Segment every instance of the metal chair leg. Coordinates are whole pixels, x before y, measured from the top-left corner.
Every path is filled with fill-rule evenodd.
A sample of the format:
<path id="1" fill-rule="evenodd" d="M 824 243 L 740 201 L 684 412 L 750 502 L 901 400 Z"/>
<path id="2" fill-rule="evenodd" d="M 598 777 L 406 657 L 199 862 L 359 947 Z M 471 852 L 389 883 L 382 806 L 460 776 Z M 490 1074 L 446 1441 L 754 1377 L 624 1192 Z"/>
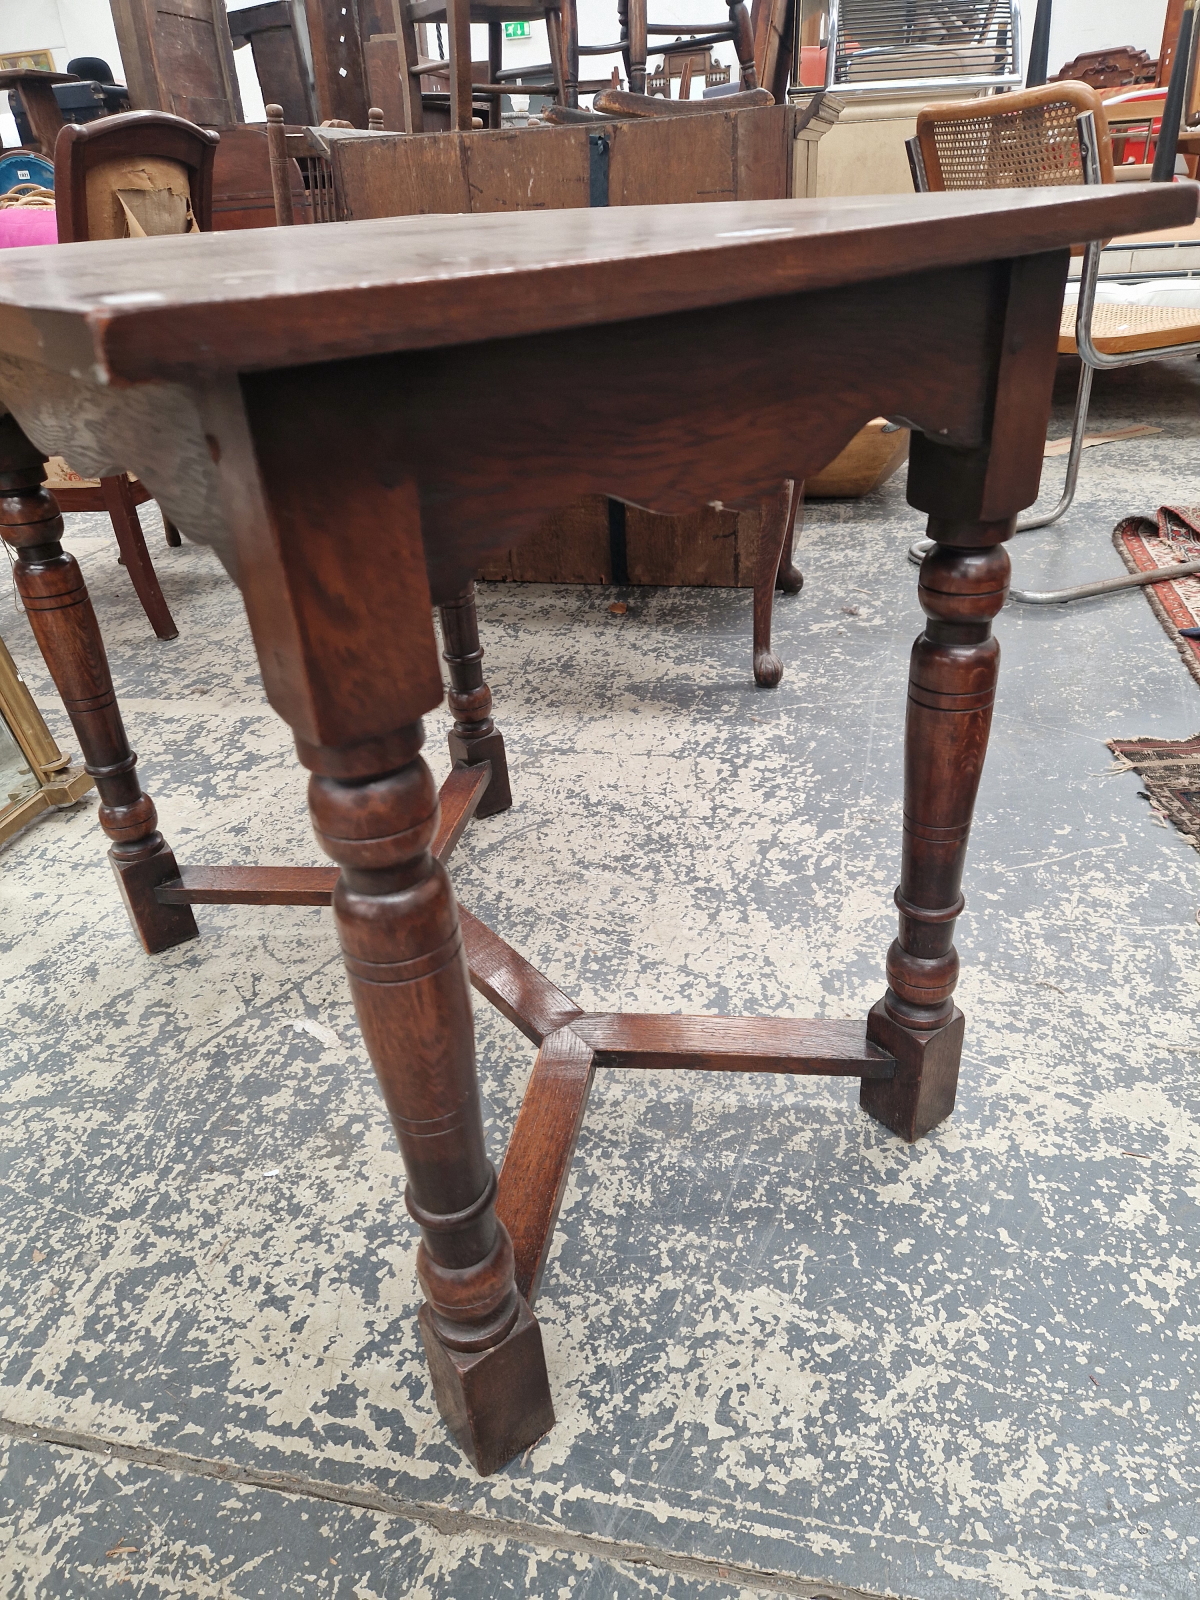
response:
<path id="1" fill-rule="evenodd" d="M 1016 532 L 1032 531 L 1051 525 L 1062 517 L 1072 504 L 1075 494 L 1087 422 L 1093 378 L 1093 369 L 1082 362 L 1072 425 L 1071 442 L 1063 491 L 1057 504 L 1050 512 L 1020 519 L 1017 524 Z"/>
<path id="2" fill-rule="evenodd" d="M 1200 573 L 1200 559 L 1165 567 L 1081 585 L 1057 591 L 1046 592 L 1010 590 L 1010 599 L 1026 604 L 1039 605 L 1063 604 L 1073 600 L 1093 597 Z"/>

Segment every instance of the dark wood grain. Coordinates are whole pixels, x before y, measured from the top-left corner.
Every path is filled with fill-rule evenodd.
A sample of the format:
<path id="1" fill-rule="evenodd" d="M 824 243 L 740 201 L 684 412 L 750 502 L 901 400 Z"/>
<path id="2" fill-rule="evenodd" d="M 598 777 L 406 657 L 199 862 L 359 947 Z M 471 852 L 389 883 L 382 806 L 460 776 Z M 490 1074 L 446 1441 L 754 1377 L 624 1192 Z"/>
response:
<path id="1" fill-rule="evenodd" d="M 77 75 L 29 68 L 10 68 L 0 70 L 0 95 L 15 90 L 21 102 L 36 148 L 47 158 L 53 159 L 56 139 L 64 124 L 63 115 L 53 91 L 54 83 L 79 82 Z"/>
<path id="2" fill-rule="evenodd" d="M 498 1179 L 497 1212 L 513 1240 L 516 1287 L 532 1307 L 536 1298 L 596 1068 L 593 1054 L 575 1030 L 563 1029 L 547 1035 L 539 1050 Z"/>
<path id="3" fill-rule="evenodd" d="M 243 116 L 225 0 L 111 0 L 111 9 L 131 103 L 135 109 L 169 112 L 204 127 L 223 127 L 242 123 Z"/>
<path id="4" fill-rule="evenodd" d="M 264 0 L 264 3 L 242 6 L 228 12 L 228 21 L 235 48 L 248 41 L 252 52 L 257 79 L 265 102 L 281 104 L 287 121 L 295 125 L 313 125 L 321 120 L 317 114 L 310 75 L 295 25 L 294 12 L 287 0 Z"/>
<path id="5" fill-rule="evenodd" d="M 1080 240 L 1190 221 L 1196 188 L 1173 186 L 562 212 L 553 215 L 424 218 L 191 241 L 144 241 L 139 248 L 10 252 L 0 263 L 0 392 L 39 438 L 61 433 L 116 466 L 134 451 L 148 485 L 183 461 L 193 490 L 241 583 L 267 694 L 295 734 L 319 839 L 341 869 L 332 902 L 356 1010 L 408 1172 L 408 1206 L 420 1229 L 421 1325 L 439 1408 L 470 1458 L 485 1473 L 537 1438 L 553 1419 L 539 1330 L 517 1288 L 516 1262 L 483 1143 L 469 981 L 546 1052 L 505 1183 L 531 1293 L 544 1255 L 593 1063 L 858 1075 L 863 1106 L 903 1138 L 920 1138 L 952 1108 L 965 1024 L 953 1001 L 964 854 L 996 685 L 997 650 L 989 629 L 1008 580 L 1002 544 L 1037 489 L 1069 247 Z M 435 847 L 438 808 L 419 721 L 443 696 L 430 604 L 459 605 L 448 641 L 468 726 L 483 709 L 471 619 L 461 602 L 482 553 L 511 546 L 557 508 L 589 492 L 668 512 L 757 502 L 827 461 L 878 413 L 914 427 L 908 489 L 934 540 L 918 589 L 927 620 L 910 666 L 898 937 L 887 958 L 888 991 L 864 1024 L 775 1019 L 591 1017 L 471 915 L 459 912 Z M 96 693 L 97 724 L 74 702 L 85 751 L 114 747 L 112 825 L 151 856 L 152 809 L 134 787 L 93 625 L 44 619 L 84 604 L 39 490 L 19 471 L 2 502 L 27 604 L 59 683 Z"/>
<path id="6" fill-rule="evenodd" d="M 302 8 L 309 38 L 317 119 L 343 119 L 356 129 L 367 126 L 368 98 L 358 0 L 296 0 Z"/>
<path id="7" fill-rule="evenodd" d="M 177 638 L 178 630 L 164 596 L 148 550 L 138 516 L 134 487 L 126 473 L 101 479 L 101 492 L 105 509 L 108 513 L 127 573 L 157 637 L 164 640 Z"/>
<path id="8" fill-rule="evenodd" d="M 1196 216 L 1196 186 L 1184 183 L 788 201 L 490 215 L 405 217 L 302 229 L 286 237 L 269 230 L 186 239 L 147 239 L 136 251 L 108 242 L 81 253 L 6 252 L 0 262 L 0 346 L 61 371 L 95 369 L 108 381 L 135 381 L 192 371 L 249 371 L 615 322 L 905 276 L 935 268 L 1053 251 L 1074 240 L 1183 226 Z"/>
<path id="9" fill-rule="evenodd" d="M 488 927 L 464 909 L 460 908 L 460 921 L 472 985 L 539 1047 L 547 1036 L 584 1015 L 581 1009 Z"/>
<path id="10" fill-rule="evenodd" d="M 759 540 L 754 581 L 753 626 L 753 670 L 755 681 L 762 687 L 773 687 L 779 683 L 783 674 L 783 664 L 771 649 L 771 630 L 775 591 L 785 544 L 791 533 L 795 501 L 793 480 L 784 481 L 778 493 L 764 503 L 760 517 Z"/>
<path id="11" fill-rule="evenodd" d="M 437 790 L 419 751 L 421 729 L 407 729 L 410 759 L 397 767 L 404 730 L 398 730 L 376 775 L 341 776 L 360 759 L 341 760 L 336 750 L 303 749 L 311 771 L 308 804 L 319 842 L 341 867 L 332 906 L 359 1024 L 392 1121 L 408 1177 L 406 1206 L 421 1230 L 416 1272 L 425 1297 L 419 1318 L 440 1410 L 478 1472 L 488 1474 L 539 1437 L 554 1420 L 540 1335 L 514 1285 L 512 1243 L 495 1214 L 495 1176 L 486 1154 L 476 1074 L 468 976 L 454 898 L 444 866 L 430 852 L 437 828 Z"/>
<path id="12" fill-rule="evenodd" d="M 444 863 L 449 859 L 473 817 L 477 815 L 490 793 L 494 777 L 490 761 L 485 756 L 477 762 L 456 764 L 439 789 L 439 819 L 431 849 L 436 859 Z"/>
<path id="13" fill-rule="evenodd" d="M 67 712 L 101 800 L 99 820 L 111 843 L 108 856 L 132 923 L 145 949 L 153 954 L 198 936 L 190 908 L 161 906 L 154 895 L 156 885 L 179 876 L 175 858 L 157 827 L 157 815 L 151 798 L 142 791 L 136 774 L 137 758 L 126 737 L 99 628 L 76 560 L 61 544 L 63 523 L 53 496 L 42 486 L 44 456 L 31 445 L 11 415 L 0 411 L 0 534 L 17 557 L 12 571 L 34 635 Z"/>
<path id="14" fill-rule="evenodd" d="M 473 765 L 486 761 L 491 771 L 486 793 L 475 801 L 475 813 L 483 819 L 511 808 L 512 800 L 504 741 L 491 716 L 492 696 L 482 672 L 483 651 L 479 637 L 474 583 L 439 609 L 444 643 L 443 656 L 451 675 L 448 702 L 456 720 L 447 737 L 452 762 Z"/>
<path id="15" fill-rule="evenodd" d="M 338 877 L 337 867 L 184 866 L 177 879 L 160 884 L 154 892 L 159 903 L 171 905 L 230 904 L 322 906 L 330 904 Z M 449 859 L 489 786 L 490 774 L 487 763 L 453 768 L 439 791 L 439 816 L 430 851 L 443 864 Z"/>
<path id="16" fill-rule="evenodd" d="M 692 1070 L 782 1073 L 888 1079 L 895 1075 L 895 1063 L 887 1052 L 868 1041 L 864 1021 L 785 1018 L 641 1015 L 627 1013 L 606 1015 L 589 1014 L 571 1023 L 571 1028 L 595 1053 L 598 1066 L 658 1070 Z"/>

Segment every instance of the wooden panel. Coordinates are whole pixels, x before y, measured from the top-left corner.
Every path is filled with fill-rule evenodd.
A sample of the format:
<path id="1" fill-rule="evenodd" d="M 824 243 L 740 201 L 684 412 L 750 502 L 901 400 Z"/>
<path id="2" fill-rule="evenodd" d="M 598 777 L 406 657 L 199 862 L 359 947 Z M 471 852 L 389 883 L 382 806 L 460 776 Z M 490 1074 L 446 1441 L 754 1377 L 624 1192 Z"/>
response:
<path id="1" fill-rule="evenodd" d="M 544 523 L 534 536 L 486 564 L 480 571 L 480 578 L 500 581 L 553 582 L 603 585 L 612 582 L 608 524 L 608 503 L 605 496 L 584 496 Z"/>
<path id="2" fill-rule="evenodd" d="M 1169 81 L 1179 34 L 1184 6 L 1184 0 L 1167 0 L 1163 33 L 1160 46 L 1157 77 L 1157 84 L 1166 86 Z"/>
<path id="3" fill-rule="evenodd" d="M 872 491 L 896 472 L 908 454 L 909 430 L 892 427 L 882 418 L 877 418 L 860 431 L 830 464 L 805 481 L 805 494 L 807 499 L 838 498 L 858 498 Z"/>
<path id="4" fill-rule="evenodd" d="M 359 129 L 366 129 L 368 104 L 358 0 L 303 0 L 310 41 L 315 99 L 319 120 L 342 119 Z"/>
<path id="5" fill-rule="evenodd" d="M 227 127 L 242 121 L 242 110 L 233 61 L 232 44 L 223 0 L 112 0 L 113 17 L 133 108 L 165 110 L 207 127 Z"/>
<path id="6" fill-rule="evenodd" d="M 382 33 L 370 37 L 364 45 L 364 57 L 370 105 L 383 111 L 383 125 L 386 130 L 402 132 L 404 128 L 404 112 L 400 81 L 400 57 L 395 33 Z"/>
<path id="7" fill-rule="evenodd" d="M 762 200 L 788 198 L 792 193 L 794 127 L 797 117 L 795 109 L 787 104 L 739 113 L 736 120 L 735 167 L 736 199 L 741 200 Z"/>
<path id="8" fill-rule="evenodd" d="M 265 128 L 251 124 L 222 130 L 221 141 L 215 151 L 213 177 L 213 231 L 275 227 L 276 221 Z M 293 201 L 293 215 L 297 222 L 304 221 L 307 203 L 303 182 L 298 166 L 294 161 L 289 163 Z"/>
<path id="9" fill-rule="evenodd" d="M 264 103 L 278 103 L 283 108 L 285 124 L 298 126 L 312 125 L 316 120 L 316 107 L 310 73 L 297 35 L 294 9 L 289 0 L 266 0 L 266 3 L 241 7 L 228 13 L 236 48 L 243 41 L 249 42 Z"/>
<path id="10" fill-rule="evenodd" d="M 585 1016 L 572 1023 L 572 1031 L 595 1051 L 598 1066 L 649 1069 L 677 1069 L 889 1078 L 895 1075 L 895 1059 L 867 1040 L 865 1019 L 843 1020 L 615 1014 Z"/>
<path id="11" fill-rule="evenodd" d="M 626 544 L 629 582 L 638 585 L 711 585 L 727 587 L 752 586 L 757 535 L 757 513 L 740 514 L 707 507 L 685 516 L 663 516 L 631 505 L 626 508 Z"/>
<path id="12" fill-rule="evenodd" d="M 340 203 L 346 220 L 431 214 L 462 213 L 469 210 L 469 194 L 463 158 L 461 135 L 433 134 L 423 136 L 338 140 L 331 145 Z"/>
<path id="13" fill-rule="evenodd" d="M 734 114 L 710 115 L 659 121 L 648 119 L 613 124 L 609 162 L 609 205 L 618 206 L 733 200 L 738 197 L 734 166 L 735 120 Z M 587 129 L 572 130 L 586 135 Z"/>
<path id="14" fill-rule="evenodd" d="M 513 1241 L 516 1287 L 531 1305 L 536 1297 L 594 1076 L 594 1058 L 585 1044 L 569 1029 L 550 1035 L 538 1054 L 499 1177 L 496 1208 Z"/>
<path id="15" fill-rule="evenodd" d="M 471 211 L 478 213 L 507 211 L 562 210 L 589 206 L 589 160 L 588 129 L 580 126 L 543 131 L 512 129 L 462 136 L 469 184 Z"/>

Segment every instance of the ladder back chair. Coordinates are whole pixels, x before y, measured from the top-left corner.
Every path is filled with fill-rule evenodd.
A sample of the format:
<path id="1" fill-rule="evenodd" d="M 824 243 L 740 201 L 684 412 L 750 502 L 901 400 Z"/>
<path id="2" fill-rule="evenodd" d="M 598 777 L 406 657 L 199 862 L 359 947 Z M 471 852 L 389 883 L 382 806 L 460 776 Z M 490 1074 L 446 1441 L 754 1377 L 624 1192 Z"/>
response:
<path id="1" fill-rule="evenodd" d="M 582 47 L 580 54 L 611 54 L 618 50 L 624 58 L 630 93 L 645 94 L 648 56 L 677 51 L 685 46 L 696 51 L 707 51 L 717 44 L 731 41 L 739 64 L 741 90 L 758 89 L 760 81 L 755 59 L 755 39 L 751 15 L 743 0 L 729 0 L 727 21 L 723 23 L 655 24 L 648 20 L 647 0 L 618 0 L 619 42 L 615 45 Z"/>
<path id="2" fill-rule="evenodd" d="M 421 79 L 446 78 L 448 82 L 450 129 L 468 132 L 476 123 L 477 102 L 491 128 L 499 128 L 502 97 L 515 92 L 552 94 L 559 105 L 569 104 L 564 59 L 564 36 L 577 38 L 573 0 L 457 0 L 392 0 L 405 133 L 425 132 L 425 111 L 442 103 L 441 96 L 424 94 Z M 504 23 L 545 20 L 551 58 L 550 63 L 506 69 L 503 65 Z M 487 24 L 489 45 L 487 82 L 474 82 L 470 35 L 471 23 Z M 421 54 L 417 29 L 419 24 L 446 24 L 448 40 L 447 60 Z"/>
<path id="3" fill-rule="evenodd" d="M 1101 96 L 1086 84 L 1067 80 L 1015 94 L 927 107 L 918 114 L 916 135 L 907 142 L 916 190 L 995 189 L 1114 183 L 1114 170 L 1108 125 Z M 1064 303 L 1058 346 L 1060 354 L 1078 355 L 1081 363 L 1064 489 L 1056 507 L 1019 520 L 1017 532 L 1051 526 L 1066 513 L 1074 499 L 1095 372 L 1173 356 L 1200 354 L 1200 311 L 1172 307 L 1095 303 L 1103 240 L 1072 252 L 1083 256 L 1077 304 Z M 1010 590 L 1014 601 L 1049 605 L 1161 580 L 1163 569 L 1152 571 L 1056 591 Z M 1176 578 L 1200 562 L 1170 567 L 1169 575 Z M 909 552 L 916 561 L 924 553 L 928 541 L 921 540 Z"/>
<path id="4" fill-rule="evenodd" d="M 137 111 L 61 127 L 54 149 L 57 225 L 60 244 L 191 231 L 212 231 L 212 167 L 219 136 L 173 115 L 154 111 Z M 108 512 L 122 559 L 141 603 L 159 639 L 174 639 L 178 632 L 163 595 L 137 514 L 137 507 L 152 498 L 143 484 L 125 474 L 90 482 L 52 469 L 52 487 L 63 511 Z M 179 532 L 163 517 L 167 545 L 180 546 Z"/>

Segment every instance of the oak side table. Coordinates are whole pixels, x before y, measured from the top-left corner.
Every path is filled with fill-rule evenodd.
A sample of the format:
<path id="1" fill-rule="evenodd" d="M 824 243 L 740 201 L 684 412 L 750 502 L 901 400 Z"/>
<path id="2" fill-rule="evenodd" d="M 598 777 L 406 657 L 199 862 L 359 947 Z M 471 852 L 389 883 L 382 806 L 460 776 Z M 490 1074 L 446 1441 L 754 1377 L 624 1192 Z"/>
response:
<path id="1" fill-rule="evenodd" d="M 540 1332 L 531 1310 L 594 1070 L 659 1067 L 858 1076 L 863 1107 L 902 1137 L 916 1140 L 952 1111 L 964 1023 L 952 1000 L 958 965 L 952 940 L 968 833 L 989 730 L 999 651 L 990 629 L 1008 589 L 1007 537 L 1038 491 L 1070 244 L 1191 223 L 1198 188 L 1181 183 L 397 219 L 4 252 L 0 279 L 0 521 L 32 625 L 96 782 L 111 859 L 134 927 L 151 953 L 196 936 L 194 902 L 332 903 L 359 1019 L 401 1147 L 420 1244 L 421 1327 L 441 1413 L 481 1474 L 495 1471 L 554 1424 Z M 862 1021 L 588 1015 L 456 903 L 443 862 L 472 813 L 508 803 L 503 753 L 481 667 L 470 586 L 480 563 L 583 494 L 606 494 L 665 513 L 688 513 L 705 501 L 745 507 L 819 468 L 879 413 L 913 428 L 907 495 L 935 541 L 918 579 L 927 622 L 911 658 L 898 936 L 887 956 L 888 992 Z M 95 477 L 133 471 L 182 531 L 215 547 L 241 586 L 268 697 L 293 730 L 318 838 L 337 869 L 180 868 L 139 785 L 96 623 L 41 466 L 54 453 Z M 539 1051 L 498 1182 L 484 1151 L 468 983 L 520 1025 Z M 447 618 L 456 763 L 440 799 L 421 754 L 423 718 L 443 697 L 431 603 Z"/>

